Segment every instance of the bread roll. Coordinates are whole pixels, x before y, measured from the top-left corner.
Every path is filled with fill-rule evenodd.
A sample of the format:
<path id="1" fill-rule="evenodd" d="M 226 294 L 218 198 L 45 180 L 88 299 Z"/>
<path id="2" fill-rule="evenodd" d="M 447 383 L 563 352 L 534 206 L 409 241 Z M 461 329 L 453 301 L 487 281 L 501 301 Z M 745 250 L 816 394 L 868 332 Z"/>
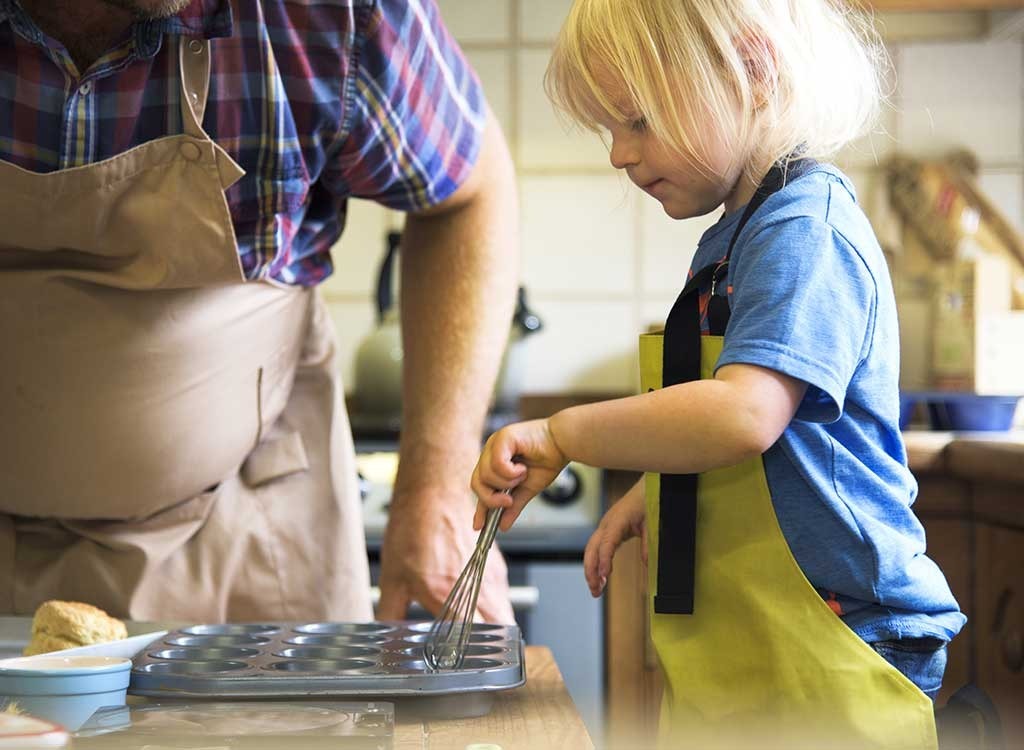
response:
<path id="1" fill-rule="evenodd" d="M 96 607 L 85 603 L 50 600 L 40 605 L 33 618 L 31 640 L 23 653 L 28 656 L 80 646 L 119 640 L 128 637 L 124 623 Z"/>

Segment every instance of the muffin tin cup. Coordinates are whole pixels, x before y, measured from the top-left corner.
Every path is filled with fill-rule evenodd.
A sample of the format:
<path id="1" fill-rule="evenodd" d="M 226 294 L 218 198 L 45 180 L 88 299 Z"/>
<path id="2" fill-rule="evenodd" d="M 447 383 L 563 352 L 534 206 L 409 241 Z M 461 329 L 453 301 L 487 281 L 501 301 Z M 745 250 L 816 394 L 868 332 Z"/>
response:
<path id="1" fill-rule="evenodd" d="M 423 661 L 423 645 L 431 626 L 429 622 L 391 622 L 345 623 L 340 622 L 197 625 L 168 633 L 134 659 L 130 692 L 145 696 L 220 698 L 370 697 L 382 699 L 400 696 L 424 697 L 488 692 L 516 688 L 525 682 L 522 638 L 518 627 L 475 624 L 463 666 L 458 670 L 431 671 Z"/>

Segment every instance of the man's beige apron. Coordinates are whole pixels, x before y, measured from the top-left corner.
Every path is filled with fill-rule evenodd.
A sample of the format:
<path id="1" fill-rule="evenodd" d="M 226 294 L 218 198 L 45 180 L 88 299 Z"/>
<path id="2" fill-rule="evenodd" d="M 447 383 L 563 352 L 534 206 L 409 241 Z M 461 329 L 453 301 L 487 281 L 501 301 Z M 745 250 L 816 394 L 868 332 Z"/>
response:
<path id="1" fill-rule="evenodd" d="M 124 618 L 202 621 L 270 619 L 370 619 L 369 578 L 352 442 L 334 361 L 334 334 L 325 306 L 312 291 L 244 280 L 225 192 L 244 172 L 201 128 L 210 72 L 209 42 L 179 40 L 184 134 L 158 139 L 96 164 L 41 175 L 0 162 L 0 336 L 4 350 L 0 376 L 0 612 L 28 613 L 49 597 L 86 601 Z"/>

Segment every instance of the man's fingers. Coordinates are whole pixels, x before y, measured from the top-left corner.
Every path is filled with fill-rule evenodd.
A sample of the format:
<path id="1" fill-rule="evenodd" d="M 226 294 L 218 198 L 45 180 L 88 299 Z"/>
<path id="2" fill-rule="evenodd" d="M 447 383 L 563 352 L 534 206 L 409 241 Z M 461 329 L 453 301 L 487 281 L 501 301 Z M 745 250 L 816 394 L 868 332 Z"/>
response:
<path id="1" fill-rule="evenodd" d="M 382 582 L 381 589 L 381 595 L 376 614 L 377 620 L 399 620 L 406 619 L 410 599 L 402 586 L 388 585 Z"/>
<path id="2" fill-rule="evenodd" d="M 420 585 L 415 586 L 413 592 L 413 598 L 434 617 L 439 617 L 444 603 L 456 580 L 446 578 L 433 578 L 429 580 L 423 580 Z"/>
<path id="3" fill-rule="evenodd" d="M 511 605 L 509 592 L 507 566 L 503 557 L 497 547 L 493 547 L 489 550 L 484 577 L 477 604 L 477 613 L 484 622 L 507 625 L 515 623 L 514 613 Z"/>
<path id="4" fill-rule="evenodd" d="M 489 591 L 482 590 L 477 605 L 477 613 L 483 622 L 495 624 L 508 625 L 515 624 L 515 618 L 511 604 L 507 595 L 491 595 Z"/>

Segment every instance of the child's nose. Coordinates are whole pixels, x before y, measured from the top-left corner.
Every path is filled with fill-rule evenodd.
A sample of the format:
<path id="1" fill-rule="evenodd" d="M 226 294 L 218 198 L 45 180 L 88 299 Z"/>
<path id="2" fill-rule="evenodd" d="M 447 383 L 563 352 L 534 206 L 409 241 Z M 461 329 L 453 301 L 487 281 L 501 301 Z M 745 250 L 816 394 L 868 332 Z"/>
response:
<path id="1" fill-rule="evenodd" d="M 613 139 L 610 151 L 610 162 L 613 167 L 617 169 L 623 169 L 637 163 L 639 159 L 637 150 L 633 144 L 628 139 L 617 137 Z"/>

